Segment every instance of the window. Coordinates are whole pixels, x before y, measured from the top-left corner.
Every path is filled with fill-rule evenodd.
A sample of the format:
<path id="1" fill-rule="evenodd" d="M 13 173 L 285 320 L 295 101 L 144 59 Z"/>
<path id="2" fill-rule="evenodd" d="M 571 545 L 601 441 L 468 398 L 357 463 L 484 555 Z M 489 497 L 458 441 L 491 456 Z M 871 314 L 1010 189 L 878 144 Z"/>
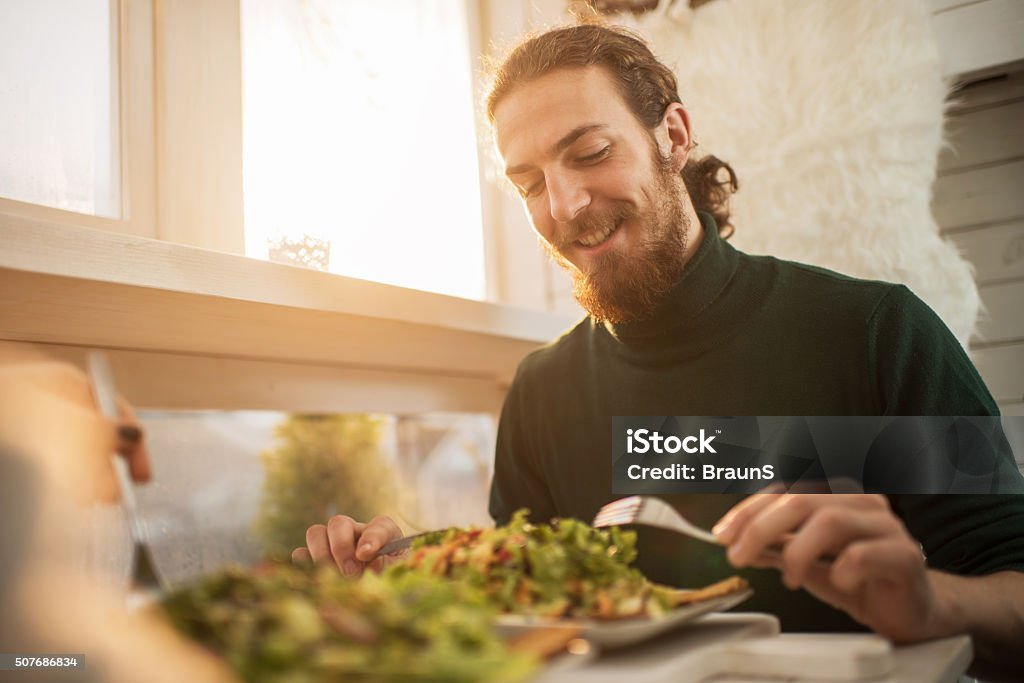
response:
<path id="1" fill-rule="evenodd" d="M 293 262 L 349 276 L 469 298 L 483 298 L 485 290 L 483 237 L 476 133 L 474 125 L 473 68 L 464 0 L 416 0 L 331 2 L 327 0 L 242 0 L 245 251 L 250 256 Z"/>
<path id="2" fill-rule="evenodd" d="M 0 135 L 0 197 L 97 216 L 121 218 L 121 190 L 117 11 L 111 0 L 22 0 L 0 4 Z"/>
<path id="3" fill-rule="evenodd" d="M 453 525 L 490 524 L 486 510 L 494 439 L 494 422 L 492 416 L 468 413 L 428 413 L 413 415 L 385 415 L 358 413 L 309 415 L 262 411 L 144 411 L 140 413 L 154 465 L 154 481 L 136 490 L 159 570 L 176 584 L 231 564 L 251 564 L 270 552 L 280 556 L 303 544 L 306 527 L 342 513 L 364 521 L 377 514 L 389 514 L 409 531 L 421 531 Z M 125 578 L 128 558 L 125 552 L 116 552 L 94 569 L 97 574 Z M 103 557 L 116 533 L 99 533 L 83 542 L 91 551 L 80 549 L 76 554 Z M 117 528 L 110 519 L 95 517 L 91 524 L 110 531 Z"/>

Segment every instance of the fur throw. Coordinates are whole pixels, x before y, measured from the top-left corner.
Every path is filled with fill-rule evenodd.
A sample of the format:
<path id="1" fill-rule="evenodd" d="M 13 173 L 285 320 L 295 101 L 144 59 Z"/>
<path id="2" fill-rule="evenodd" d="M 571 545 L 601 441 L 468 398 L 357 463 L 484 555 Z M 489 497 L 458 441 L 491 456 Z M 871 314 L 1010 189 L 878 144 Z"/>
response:
<path id="1" fill-rule="evenodd" d="M 678 0 L 666 10 L 660 9 L 633 20 L 633 28 L 645 35 L 660 58 L 674 67 L 700 152 L 711 153 L 733 165 L 741 186 L 731 203 L 736 233 L 732 241 L 743 250 L 814 264 L 858 277 L 904 283 L 937 312 L 964 345 L 973 330 L 980 302 L 970 265 L 940 236 L 929 206 L 941 141 L 947 89 L 926 6 L 919 0 L 716 0 L 695 10 Z"/>

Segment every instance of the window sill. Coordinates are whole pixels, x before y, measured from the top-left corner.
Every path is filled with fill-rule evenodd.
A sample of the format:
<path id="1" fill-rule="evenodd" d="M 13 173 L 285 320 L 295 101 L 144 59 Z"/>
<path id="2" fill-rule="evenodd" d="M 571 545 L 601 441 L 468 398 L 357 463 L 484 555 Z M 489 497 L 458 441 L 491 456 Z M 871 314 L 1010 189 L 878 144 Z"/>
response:
<path id="1" fill-rule="evenodd" d="M 0 218 L 0 338 L 51 345 L 61 356 L 80 357 L 82 347 L 117 349 L 121 365 L 132 368 L 127 395 L 152 407 L 261 407 L 317 409 L 315 405 L 295 406 L 303 385 L 332 372 L 338 381 L 356 377 L 365 386 L 392 387 L 379 396 L 390 405 L 408 392 L 395 388 L 412 383 L 419 387 L 448 384 L 447 400 L 413 401 L 409 408 L 444 409 L 493 408 L 522 356 L 558 335 L 573 323 L 570 317 L 401 288 L 144 238 L 8 216 Z M 263 377 L 294 384 L 292 392 L 265 391 L 247 399 L 242 387 Z M 200 391 L 184 392 L 172 388 L 184 379 L 198 380 L 220 398 L 204 400 Z M 217 367 L 229 367 L 234 387 L 212 386 Z M 140 372 L 170 375 L 147 386 Z M 338 401 L 326 400 L 322 409 L 338 409 Z M 177 364 L 184 377 L 168 370 Z"/>

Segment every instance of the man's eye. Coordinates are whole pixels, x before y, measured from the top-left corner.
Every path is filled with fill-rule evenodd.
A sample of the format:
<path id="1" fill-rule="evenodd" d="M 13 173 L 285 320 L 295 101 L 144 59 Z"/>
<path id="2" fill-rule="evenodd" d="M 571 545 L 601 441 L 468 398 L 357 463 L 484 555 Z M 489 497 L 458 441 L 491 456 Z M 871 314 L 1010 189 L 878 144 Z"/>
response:
<path id="1" fill-rule="evenodd" d="M 578 158 L 579 163 L 593 163 L 601 160 L 607 156 L 610 150 L 610 146 L 605 146 L 597 152 Z"/>
<path id="2" fill-rule="evenodd" d="M 518 188 L 520 194 L 524 199 L 532 197 L 542 191 L 544 187 L 544 183 L 541 181 L 525 187 Z"/>

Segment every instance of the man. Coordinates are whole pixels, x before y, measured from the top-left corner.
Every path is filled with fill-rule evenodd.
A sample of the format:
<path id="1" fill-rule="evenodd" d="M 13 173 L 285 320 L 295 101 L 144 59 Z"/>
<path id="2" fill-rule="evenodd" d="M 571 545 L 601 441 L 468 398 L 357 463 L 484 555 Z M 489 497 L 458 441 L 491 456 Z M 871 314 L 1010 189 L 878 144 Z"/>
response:
<path id="1" fill-rule="evenodd" d="M 822 269 L 742 254 L 719 237 L 728 226 L 727 189 L 716 177 L 727 166 L 711 157 L 695 159 L 690 124 L 673 76 L 634 35 L 605 27 L 577 26 L 549 32 L 521 43 L 501 65 L 486 103 L 498 150 L 544 247 L 573 277 L 576 298 L 591 314 L 566 335 L 523 360 L 506 400 L 500 422 L 490 509 L 499 524 L 520 507 L 529 507 L 533 518 L 572 517 L 588 520 L 611 499 L 611 418 L 616 415 L 993 415 L 998 408 L 959 345 L 938 318 L 903 286 L 855 280 Z M 771 571 L 749 571 L 758 593 L 748 608 L 774 611 L 789 630 L 846 630 L 857 622 L 902 643 L 966 632 L 974 636 L 978 674 L 1024 677 L 1014 646 L 1024 640 L 1024 500 L 1014 496 L 753 496 L 741 502 L 725 495 L 663 496 L 693 520 L 714 527 L 732 566 L 775 566 Z M 334 560 L 347 575 L 358 575 L 385 541 L 400 534 L 392 520 L 377 518 L 366 525 L 338 516 L 307 531 L 307 548 L 296 549 L 294 559 Z M 728 570 L 721 552 L 664 534 L 641 531 L 641 567 L 652 579 L 694 585 L 720 578 Z M 781 560 L 759 560 L 763 549 L 788 538 Z M 821 557 L 835 557 L 830 570 L 814 563 Z"/>

